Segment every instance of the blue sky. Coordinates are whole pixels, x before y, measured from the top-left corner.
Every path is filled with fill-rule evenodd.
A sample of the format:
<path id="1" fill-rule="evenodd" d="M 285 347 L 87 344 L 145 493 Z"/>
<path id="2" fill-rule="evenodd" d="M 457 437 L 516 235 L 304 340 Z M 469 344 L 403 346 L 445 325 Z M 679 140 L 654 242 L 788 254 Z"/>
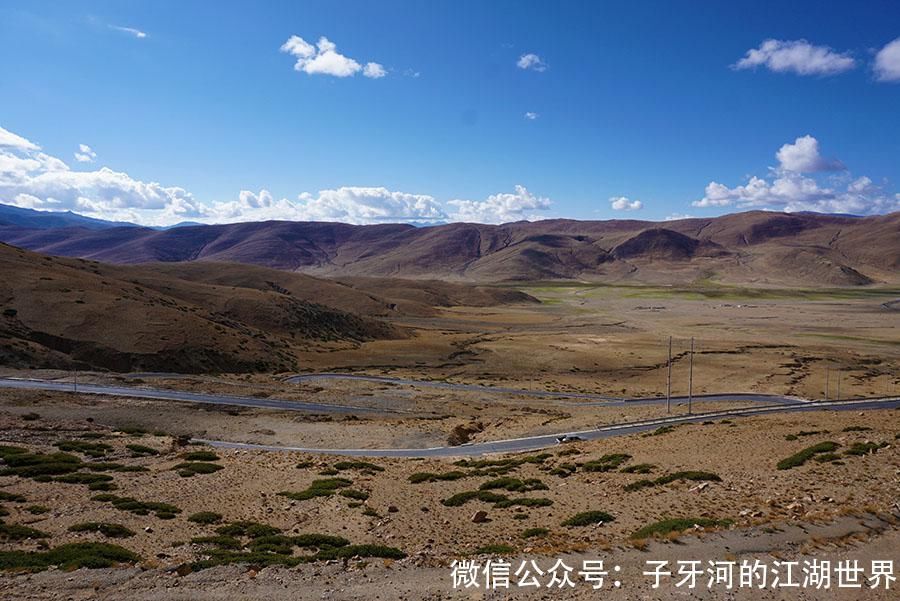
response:
<path id="1" fill-rule="evenodd" d="M 361 222 L 459 220 L 493 222 L 549 217 L 662 219 L 675 215 L 712 215 L 754 208 L 883 214 L 900 209 L 897 181 L 900 177 L 900 10 L 894 2 L 823 3 L 535 2 L 43 2 L 6 0 L 0 6 L 0 202 L 154 224 L 286 218 Z"/>

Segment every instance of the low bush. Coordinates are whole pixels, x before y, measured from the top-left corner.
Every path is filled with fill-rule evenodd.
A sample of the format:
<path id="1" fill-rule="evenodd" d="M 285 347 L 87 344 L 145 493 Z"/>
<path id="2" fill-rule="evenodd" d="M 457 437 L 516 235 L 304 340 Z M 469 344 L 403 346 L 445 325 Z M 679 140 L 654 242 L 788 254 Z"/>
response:
<path id="1" fill-rule="evenodd" d="M 344 461 L 338 462 L 333 465 L 334 469 L 341 470 L 355 470 L 367 472 L 380 472 L 384 471 L 384 468 L 375 464 L 368 462 L 355 460 L 353 461 Z"/>
<path id="2" fill-rule="evenodd" d="M 549 529 L 542 527 L 532 527 L 524 530 L 520 535 L 521 537 L 526 539 L 530 538 L 543 537 L 549 534 Z"/>
<path id="3" fill-rule="evenodd" d="M 353 484 L 351 480 L 344 478 L 315 479 L 306 490 L 295 492 L 282 491 L 278 493 L 281 496 L 300 501 L 307 500 L 318 497 L 325 497 L 333 495 L 338 489 L 347 487 Z"/>
<path id="4" fill-rule="evenodd" d="M 468 476 L 465 472 L 459 471 L 451 471 L 442 473 L 420 472 L 415 473 L 409 476 L 408 480 L 412 483 L 432 482 L 443 481 L 451 481 L 460 479 Z"/>
<path id="5" fill-rule="evenodd" d="M 638 530 L 630 536 L 633 539 L 642 539 L 659 536 L 664 536 L 674 532 L 681 532 L 692 529 L 696 526 L 703 528 L 728 527 L 732 522 L 729 520 L 717 520 L 705 518 L 676 518 L 674 519 L 668 519 L 650 524 Z"/>
<path id="6" fill-rule="evenodd" d="M 131 452 L 132 457 L 155 456 L 161 454 L 157 449 L 147 446 L 139 444 L 126 444 L 125 448 Z"/>
<path id="7" fill-rule="evenodd" d="M 496 503 L 494 507 L 501 508 L 505 508 L 517 506 L 533 508 L 536 507 L 546 507 L 552 505 L 553 501 L 547 498 L 539 498 L 522 497 L 520 498 L 506 499 Z"/>
<path id="8" fill-rule="evenodd" d="M 235 537 L 227 535 L 217 535 L 213 536 L 205 536 L 195 537 L 191 539 L 191 543 L 201 545 L 208 545 L 217 547 L 221 549 L 237 550 L 243 548 L 243 544 Z"/>
<path id="9" fill-rule="evenodd" d="M 27 501 L 26 497 L 20 494 L 12 493 L 6 491 L 0 490 L 0 502 L 9 502 L 22 503 Z"/>
<path id="10" fill-rule="evenodd" d="M 188 462 L 200 462 L 217 461 L 221 459 L 217 454 L 211 451 L 203 450 L 195 451 L 185 453 L 180 456 Z"/>
<path id="11" fill-rule="evenodd" d="M 714 473 L 702 471 L 681 471 L 662 476 L 654 480 L 642 479 L 626 485 L 623 490 L 630 492 L 640 490 L 646 488 L 668 484 L 677 481 L 704 481 L 721 482 L 721 477 Z"/>
<path id="12" fill-rule="evenodd" d="M 107 453 L 113 449 L 110 445 L 98 442 L 89 442 L 85 440 L 66 440 L 55 443 L 55 446 L 62 451 L 73 452 L 77 452 L 90 457 L 97 458 L 104 457 Z"/>
<path id="13" fill-rule="evenodd" d="M 831 453 L 835 451 L 840 445 L 831 441 L 827 441 L 806 448 L 797 453 L 778 462 L 777 467 L 778 470 L 786 470 L 801 466 L 814 456 L 818 454 Z"/>
<path id="14" fill-rule="evenodd" d="M 346 559 L 355 557 L 366 558 L 401 559 L 406 557 L 405 553 L 399 549 L 387 546 L 370 544 L 362 544 L 360 545 L 350 545 L 324 549 L 320 550 L 313 558 L 317 560 Z"/>
<path id="15" fill-rule="evenodd" d="M 548 486 L 538 479 L 527 479 L 523 480 L 507 476 L 487 481 L 479 486 L 479 490 L 486 490 L 503 489 L 512 492 L 526 492 L 538 490 L 548 490 Z"/>
<path id="16" fill-rule="evenodd" d="M 222 526 L 216 529 L 217 533 L 222 535 L 236 537 L 241 536 L 253 539 L 259 537 L 276 535 L 281 533 L 280 529 L 270 525 L 249 521 L 240 521 Z"/>
<path id="17" fill-rule="evenodd" d="M 862 442 L 864 443 L 857 442 L 844 452 L 844 455 L 853 456 L 861 456 L 871 454 L 876 452 L 879 450 L 888 446 L 887 443 Z"/>
<path id="18" fill-rule="evenodd" d="M 496 503 L 507 500 L 507 496 L 483 490 L 476 491 L 467 491 L 455 494 L 448 498 L 441 501 L 442 504 L 448 507 L 454 507 L 461 506 L 472 500 L 477 500 L 488 503 Z"/>
<path id="19" fill-rule="evenodd" d="M 172 468 L 178 472 L 179 476 L 184 477 L 192 477 L 199 474 L 210 474 L 222 470 L 223 466 L 217 464 L 204 462 L 185 462 L 177 465 Z"/>
<path id="20" fill-rule="evenodd" d="M 25 508 L 26 511 L 33 515 L 40 515 L 45 514 L 50 512 L 50 508 L 42 505 L 30 505 Z"/>
<path id="21" fill-rule="evenodd" d="M 631 458 L 631 455 L 622 453 L 603 455 L 598 459 L 585 462 L 582 466 L 583 471 L 592 472 L 608 472 L 616 469 Z"/>
<path id="22" fill-rule="evenodd" d="M 602 523 L 608 523 L 615 520 L 614 516 L 604 511 L 588 511 L 579 513 L 569 518 L 562 522 L 562 526 L 575 527 L 579 527 Z"/>
<path id="23" fill-rule="evenodd" d="M 14 524 L 7 524 L 0 521 L 0 541 L 20 541 L 30 539 L 41 539 L 49 537 L 47 533 L 25 526 Z"/>
<path id="24" fill-rule="evenodd" d="M 344 489 L 339 492 L 340 495 L 344 497 L 361 501 L 364 501 L 368 499 L 370 495 L 368 492 L 359 490 L 351 489 Z"/>
<path id="25" fill-rule="evenodd" d="M 648 463 L 643 463 L 625 467 L 620 470 L 623 473 L 646 474 L 651 473 L 655 467 L 655 465 Z"/>
<path id="26" fill-rule="evenodd" d="M 119 524 L 103 522 L 87 522 L 70 526 L 68 530 L 71 532 L 98 532 L 109 538 L 125 538 L 134 536 L 134 532 L 126 527 Z"/>
<path id="27" fill-rule="evenodd" d="M 121 497 L 111 494 L 101 494 L 92 497 L 92 500 L 111 503 L 113 507 L 119 510 L 129 512 L 138 515 L 149 515 L 152 511 L 159 519 L 171 519 L 177 514 L 181 512 L 181 509 L 168 503 L 139 501 L 131 497 Z"/>
<path id="28" fill-rule="evenodd" d="M 516 549 L 508 544 L 496 543 L 482 546 L 474 550 L 473 553 L 483 555 L 506 555 L 514 553 Z"/>
<path id="29" fill-rule="evenodd" d="M 871 431 L 872 428 L 864 426 L 852 425 L 842 429 L 842 432 L 848 433 L 853 432 L 864 432 Z"/>
<path id="30" fill-rule="evenodd" d="M 188 516 L 188 521 L 205 525 L 217 524 L 221 522 L 223 516 L 219 513 L 208 511 L 193 513 L 192 515 Z"/>
<path id="31" fill-rule="evenodd" d="M 139 556 L 132 552 L 119 546 L 106 543 L 100 543 L 88 542 L 62 545 L 46 551 L 31 552 L 17 551 L 0 552 L 0 569 L 7 570 L 17 570 L 40 571 L 47 569 L 51 566 L 56 566 L 65 570 L 73 570 L 81 568 L 95 569 L 112 567 L 122 563 L 134 563 L 140 560 Z"/>

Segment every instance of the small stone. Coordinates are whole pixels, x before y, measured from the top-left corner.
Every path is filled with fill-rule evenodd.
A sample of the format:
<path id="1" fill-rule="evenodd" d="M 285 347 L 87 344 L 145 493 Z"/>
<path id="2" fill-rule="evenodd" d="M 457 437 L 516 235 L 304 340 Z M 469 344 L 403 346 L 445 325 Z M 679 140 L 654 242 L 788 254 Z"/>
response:
<path id="1" fill-rule="evenodd" d="M 474 513 L 471 518 L 471 522 L 476 523 L 484 523 L 488 521 L 488 515 L 486 511 L 480 510 Z"/>

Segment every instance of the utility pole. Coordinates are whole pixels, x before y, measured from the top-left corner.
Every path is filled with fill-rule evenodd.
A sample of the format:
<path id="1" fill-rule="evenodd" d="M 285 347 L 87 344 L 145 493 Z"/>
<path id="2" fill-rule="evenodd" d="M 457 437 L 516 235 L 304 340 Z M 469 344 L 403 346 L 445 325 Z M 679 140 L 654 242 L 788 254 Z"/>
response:
<path id="1" fill-rule="evenodd" d="M 841 398 L 841 394 L 840 390 L 841 384 L 841 374 L 840 370 L 838 370 L 837 375 L 837 388 L 835 400 L 840 400 Z"/>
<path id="2" fill-rule="evenodd" d="M 825 374 L 825 378 L 826 380 L 825 385 L 825 401 L 828 401 L 829 393 L 829 369 L 826 365 Z"/>
<path id="3" fill-rule="evenodd" d="M 693 365 L 694 343 L 694 339 L 692 336 L 691 341 L 691 345 L 689 359 L 689 383 L 688 406 L 688 414 L 690 415 L 692 412 L 692 385 Z"/>
<path id="4" fill-rule="evenodd" d="M 667 392 L 666 396 L 667 400 L 666 403 L 667 413 L 671 413 L 671 367 L 672 369 L 671 360 L 672 342 L 672 338 L 670 335 L 669 340 L 668 349 L 667 372 Z"/>

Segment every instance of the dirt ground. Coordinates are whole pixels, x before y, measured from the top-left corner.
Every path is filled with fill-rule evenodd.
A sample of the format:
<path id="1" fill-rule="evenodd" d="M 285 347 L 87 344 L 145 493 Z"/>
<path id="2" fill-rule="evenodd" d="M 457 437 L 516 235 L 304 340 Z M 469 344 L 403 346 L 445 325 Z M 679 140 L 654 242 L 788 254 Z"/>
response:
<path id="1" fill-rule="evenodd" d="M 345 467 L 335 472 L 369 497 L 359 504 L 339 495 L 293 501 L 277 493 L 302 491 L 342 459 L 297 453 L 217 450 L 222 471 L 185 478 L 172 471 L 184 452 L 202 447 L 177 447 L 169 434 L 127 435 L 87 421 L 62 420 L 46 415 L 29 421 L 4 407 L 0 423 L 2 443 L 51 453 L 54 443 L 92 431 L 113 448 L 102 460 L 146 467 L 146 472 L 115 473 L 116 495 L 174 504 L 182 511 L 172 520 L 136 515 L 90 499 L 96 494 L 83 485 L 0 476 L 0 491 L 26 496 L 26 503 L 5 502 L 6 522 L 27 525 L 48 533 L 52 545 L 105 538 L 98 533 L 69 533 L 69 526 L 85 522 L 113 522 L 133 530 L 136 536 L 112 541 L 140 554 L 145 573 L 122 568 L 57 576 L 53 573 L 3 577 L 18 599 L 93 598 L 93 582 L 111 598 L 235 598 L 264 598 L 277 583 L 280 595 L 307 585 L 329 598 L 376 598 L 363 582 L 379 582 L 379 598 L 439 598 L 450 594 L 449 565 L 453 559 L 478 557 L 475 550 L 487 544 L 508 545 L 511 557 L 554 558 L 560 554 L 613 556 L 629 564 L 636 583 L 638 561 L 657 549 L 683 557 L 686 549 L 706 554 L 765 553 L 795 557 L 803 553 L 859 554 L 898 553 L 897 499 L 900 459 L 895 441 L 900 431 L 898 411 L 826 412 L 758 417 L 682 426 L 659 436 L 637 435 L 558 447 L 540 461 L 522 463 L 503 475 L 521 479 L 539 479 L 548 489 L 508 495 L 549 499 L 550 506 L 497 508 L 476 499 L 457 507 L 441 503 L 456 493 L 474 490 L 495 477 L 447 460 L 372 459 L 382 471 Z M 289 534 L 318 533 L 342 536 L 353 542 L 389 545 L 401 549 L 408 557 L 397 562 L 382 560 L 267 569 L 252 577 L 247 568 L 223 567 L 188 575 L 182 579 L 164 571 L 203 557 L 204 547 L 188 542 L 194 537 L 214 534 L 215 527 L 195 524 L 185 518 L 199 510 L 222 513 L 224 523 L 246 520 L 272 525 Z M 650 551 L 631 538 L 636 530 L 660 519 L 675 518 L 730 520 L 723 534 L 687 534 L 653 543 Z M 883 449 L 859 456 L 842 454 L 835 463 L 810 461 L 795 469 L 777 470 L 777 461 L 824 440 L 839 443 L 838 454 L 861 442 L 888 443 Z M 640 479 L 654 478 L 686 470 L 706 470 L 722 479 L 706 483 L 678 481 L 627 492 L 624 487 Z M 561 523 L 578 512 L 607 511 L 615 520 L 601 525 L 569 527 Z M 619 468 L 604 472 L 586 471 L 583 464 L 613 453 L 631 455 Z M 409 476 L 418 472 L 444 473 L 455 470 L 467 473 L 459 480 L 413 483 Z M 132 458 L 123 445 L 136 443 L 158 449 L 160 456 Z M 0 543 L 0 549 L 39 549 L 36 541 Z M 566 478 L 550 472 L 566 463 L 583 465 Z M 860 520 L 873 515 L 882 516 L 879 528 L 859 528 Z M 621 468 L 651 463 L 650 474 L 622 473 Z M 522 531 L 538 527 L 549 529 L 545 536 L 524 540 Z M 34 516 L 26 506 L 47 506 L 48 512 Z M 485 522 L 472 523 L 475 511 L 486 511 Z M 820 534 L 800 536 L 798 529 L 822 529 Z"/>

